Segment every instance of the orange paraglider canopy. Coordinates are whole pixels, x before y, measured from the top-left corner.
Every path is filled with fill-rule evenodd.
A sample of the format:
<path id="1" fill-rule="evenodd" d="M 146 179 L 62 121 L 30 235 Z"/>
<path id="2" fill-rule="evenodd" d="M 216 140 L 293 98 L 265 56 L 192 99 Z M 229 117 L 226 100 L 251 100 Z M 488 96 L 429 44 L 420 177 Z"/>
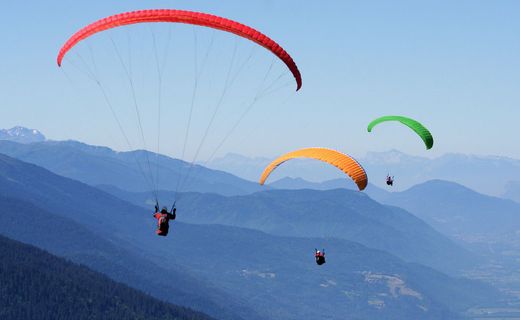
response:
<path id="1" fill-rule="evenodd" d="M 366 188 L 368 181 L 366 173 L 362 166 L 355 160 L 351 157 L 347 155 L 337 151 L 325 148 L 306 148 L 294 151 L 293 151 L 281 156 L 270 163 L 264 170 L 259 182 L 262 186 L 273 170 L 286 161 L 297 158 L 309 158 L 319 160 L 325 162 L 334 166 L 341 170 L 351 178 L 354 180 L 360 191 Z"/>

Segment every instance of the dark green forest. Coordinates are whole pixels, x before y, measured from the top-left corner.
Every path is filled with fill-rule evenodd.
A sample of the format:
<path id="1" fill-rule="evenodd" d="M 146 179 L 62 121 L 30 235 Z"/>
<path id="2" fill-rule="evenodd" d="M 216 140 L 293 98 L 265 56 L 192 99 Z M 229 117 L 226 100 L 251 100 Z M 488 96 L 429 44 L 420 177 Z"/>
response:
<path id="1" fill-rule="evenodd" d="M 212 319 L 203 314 L 188 309 L 163 302 L 153 298 L 141 292 L 114 281 L 105 276 L 80 265 L 75 264 L 31 246 L 0 236 L 0 319 L 18 320 L 39 319 L 50 319 L 54 320 L 67 319 L 147 319 L 204 320 Z"/>

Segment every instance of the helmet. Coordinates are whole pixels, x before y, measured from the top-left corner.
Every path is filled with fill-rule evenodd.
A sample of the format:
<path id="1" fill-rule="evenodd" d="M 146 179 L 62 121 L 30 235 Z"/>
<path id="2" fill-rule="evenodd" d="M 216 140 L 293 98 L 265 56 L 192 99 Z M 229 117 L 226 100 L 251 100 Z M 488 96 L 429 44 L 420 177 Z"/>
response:
<path id="1" fill-rule="evenodd" d="M 164 207 L 163 205 L 162 210 L 166 210 L 167 212 L 168 209 L 165 205 Z"/>
<path id="2" fill-rule="evenodd" d="M 321 252 L 318 250 L 315 252 L 319 254 Z"/>

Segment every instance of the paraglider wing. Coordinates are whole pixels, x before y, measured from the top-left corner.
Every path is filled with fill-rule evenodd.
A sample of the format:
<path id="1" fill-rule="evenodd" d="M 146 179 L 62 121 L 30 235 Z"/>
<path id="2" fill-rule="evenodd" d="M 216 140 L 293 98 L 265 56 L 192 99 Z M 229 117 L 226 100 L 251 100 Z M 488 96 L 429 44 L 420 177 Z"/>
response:
<path id="1" fill-rule="evenodd" d="M 180 10 L 164 9 L 153 9 L 149 10 L 143 10 L 121 13 L 101 19 L 83 28 L 74 34 L 63 46 L 60 50 L 57 59 L 58 66 L 61 66 L 64 57 L 68 51 L 78 43 L 96 33 L 109 29 L 121 26 L 140 23 L 155 22 L 159 22 L 182 23 L 203 26 L 229 32 L 250 40 L 266 48 L 282 60 L 292 73 L 297 83 L 297 91 L 301 88 L 302 82 L 302 78 L 297 66 L 289 54 L 276 42 L 260 32 L 250 27 L 234 21 L 214 15 L 198 12 Z"/>
<path id="2" fill-rule="evenodd" d="M 365 171 L 359 163 L 349 156 L 334 150 L 323 148 L 305 148 L 288 153 L 276 159 L 265 168 L 259 182 L 262 186 L 273 170 L 286 161 L 297 158 L 309 158 L 319 160 L 335 166 L 353 179 L 361 192 L 367 185 L 368 179 Z"/>
<path id="3" fill-rule="evenodd" d="M 426 145 L 426 149 L 431 149 L 434 142 L 433 137 L 429 130 L 416 120 L 409 118 L 401 116 L 384 116 L 379 118 L 378 118 L 369 123 L 368 128 L 368 132 L 371 132 L 373 128 L 380 123 L 390 121 L 397 121 L 407 126 L 417 133 Z"/>

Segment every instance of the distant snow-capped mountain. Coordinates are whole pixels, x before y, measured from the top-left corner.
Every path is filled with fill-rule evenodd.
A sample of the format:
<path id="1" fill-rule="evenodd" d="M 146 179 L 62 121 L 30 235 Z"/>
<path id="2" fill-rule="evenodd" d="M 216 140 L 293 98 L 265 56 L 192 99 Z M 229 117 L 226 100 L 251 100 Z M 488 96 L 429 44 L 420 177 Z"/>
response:
<path id="1" fill-rule="evenodd" d="M 35 129 L 30 129 L 20 126 L 16 126 L 10 129 L 0 129 L 0 140 L 7 140 L 16 142 L 21 143 L 28 143 L 41 142 L 46 140 L 46 137 L 39 131 Z"/>

